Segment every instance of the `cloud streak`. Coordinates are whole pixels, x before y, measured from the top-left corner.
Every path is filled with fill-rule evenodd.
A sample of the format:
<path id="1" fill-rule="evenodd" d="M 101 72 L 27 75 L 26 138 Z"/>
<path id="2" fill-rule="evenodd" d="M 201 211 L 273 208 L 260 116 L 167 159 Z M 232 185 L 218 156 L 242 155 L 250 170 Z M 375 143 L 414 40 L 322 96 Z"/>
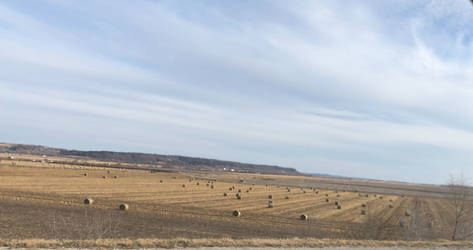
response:
<path id="1" fill-rule="evenodd" d="M 450 172 L 462 170 L 472 175 L 473 122 L 472 81 L 473 77 L 471 7 L 459 0 L 448 6 L 440 1 L 420 1 L 393 2 L 299 1 L 288 6 L 285 1 L 239 2 L 229 6 L 217 2 L 181 4 L 172 1 L 108 2 L 82 1 L 46 1 L 29 6 L 23 1 L 0 3 L 0 106 L 0 116 L 9 118 L 0 124 L 2 141 L 42 144 L 84 149 L 105 149 L 177 154 L 290 166 L 306 172 L 318 172 L 363 177 L 437 183 L 443 183 Z M 431 178 L 423 173 L 431 168 Z"/>

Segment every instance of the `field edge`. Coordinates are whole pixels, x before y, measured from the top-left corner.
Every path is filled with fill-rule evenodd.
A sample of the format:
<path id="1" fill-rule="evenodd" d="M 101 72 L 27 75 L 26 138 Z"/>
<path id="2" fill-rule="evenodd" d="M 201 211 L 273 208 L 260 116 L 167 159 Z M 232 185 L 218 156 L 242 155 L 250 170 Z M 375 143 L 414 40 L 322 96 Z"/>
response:
<path id="1" fill-rule="evenodd" d="M 208 239 L 187 239 L 183 238 L 167 239 L 132 239 L 124 238 L 122 239 L 75 240 L 61 240 L 27 239 L 18 240 L 8 239 L 0 239 L 0 246 L 11 248 L 184 248 L 191 247 L 195 248 L 202 247 L 282 247 L 286 248 L 291 247 L 311 247 L 315 248 L 326 247 L 410 247 L 414 248 L 431 247 L 473 247 L 473 241 L 449 241 L 445 240 L 437 241 L 387 241 L 365 240 L 324 239 L 309 238 L 271 239 L 267 238 L 257 239 L 234 239 L 230 238 Z"/>

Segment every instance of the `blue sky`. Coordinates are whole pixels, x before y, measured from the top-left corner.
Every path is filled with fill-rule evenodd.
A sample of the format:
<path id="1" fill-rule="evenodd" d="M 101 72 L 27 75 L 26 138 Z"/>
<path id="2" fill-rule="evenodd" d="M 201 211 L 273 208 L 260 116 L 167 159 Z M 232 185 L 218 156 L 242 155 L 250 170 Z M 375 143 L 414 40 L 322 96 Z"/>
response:
<path id="1" fill-rule="evenodd" d="M 451 173 L 463 172 L 467 177 L 473 177 L 473 7 L 467 0 L 327 1 L 85 1 L 39 1 L 0 1 L 0 141 L 44 145 L 75 149 L 129 151 L 195 156 L 294 167 L 301 171 L 381 179 L 444 184 Z"/>

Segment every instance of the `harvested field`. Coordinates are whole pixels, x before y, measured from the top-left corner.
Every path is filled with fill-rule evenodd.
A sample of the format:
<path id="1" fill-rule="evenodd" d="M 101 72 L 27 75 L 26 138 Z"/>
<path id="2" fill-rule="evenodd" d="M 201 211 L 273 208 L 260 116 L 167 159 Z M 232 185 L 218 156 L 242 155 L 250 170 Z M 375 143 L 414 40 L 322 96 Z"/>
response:
<path id="1" fill-rule="evenodd" d="M 376 239 L 395 240 L 404 240 L 407 228 L 399 227 L 401 221 L 408 226 L 413 216 L 405 217 L 405 210 L 413 211 L 415 205 L 419 215 L 432 225 L 427 237 L 448 238 L 449 228 L 447 219 L 450 213 L 445 200 L 428 197 L 405 196 L 383 193 L 383 200 L 373 195 L 365 196 L 353 191 L 342 192 L 343 186 L 333 189 L 310 188 L 317 185 L 319 178 L 292 176 L 274 176 L 247 174 L 216 174 L 155 172 L 135 170 L 97 168 L 62 164 L 1 160 L 0 165 L 0 209 L 2 213 L 0 223 L 13 226 L 0 229 L 0 238 L 86 239 L 103 238 L 173 238 L 177 237 L 196 238 L 282 238 L 301 237 L 361 239 L 374 237 L 369 226 L 374 217 L 382 230 L 376 234 Z M 292 188 L 288 193 L 288 186 L 293 187 L 297 180 L 308 185 L 301 188 Z M 268 198 L 270 194 L 275 206 L 268 209 Z M 120 211 L 119 204 L 129 204 L 128 210 Z M 93 203 L 84 205 L 85 198 L 93 199 Z M 241 200 L 236 198 L 237 190 L 241 190 Z M 240 211 L 240 215 L 236 217 L 231 214 L 236 210 Z M 307 220 L 300 220 L 301 213 L 307 215 Z M 343 206 L 339 209 L 333 204 L 337 201 Z M 366 209 L 366 215 L 361 214 L 362 209 Z M 121 178 L 111 178 L 116 175 Z M 324 201 L 328 196 L 329 202 Z M 196 185 L 202 183 L 210 185 Z"/>

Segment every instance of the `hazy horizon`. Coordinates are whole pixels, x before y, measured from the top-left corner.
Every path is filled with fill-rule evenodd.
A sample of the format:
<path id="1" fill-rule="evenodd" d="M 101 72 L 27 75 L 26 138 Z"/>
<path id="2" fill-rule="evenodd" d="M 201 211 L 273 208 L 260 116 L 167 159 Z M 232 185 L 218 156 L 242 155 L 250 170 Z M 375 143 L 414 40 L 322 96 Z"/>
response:
<path id="1" fill-rule="evenodd" d="M 350 177 L 438 184 L 446 183 L 450 174 L 464 173 L 467 178 L 473 178 L 473 7 L 468 0 L 281 1 L 94 1 L 18 1 L 0 2 L 0 132 L 0 141 L 83 150 L 103 150 L 180 155 L 296 168 L 299 172 L 328 174 Z"/>

